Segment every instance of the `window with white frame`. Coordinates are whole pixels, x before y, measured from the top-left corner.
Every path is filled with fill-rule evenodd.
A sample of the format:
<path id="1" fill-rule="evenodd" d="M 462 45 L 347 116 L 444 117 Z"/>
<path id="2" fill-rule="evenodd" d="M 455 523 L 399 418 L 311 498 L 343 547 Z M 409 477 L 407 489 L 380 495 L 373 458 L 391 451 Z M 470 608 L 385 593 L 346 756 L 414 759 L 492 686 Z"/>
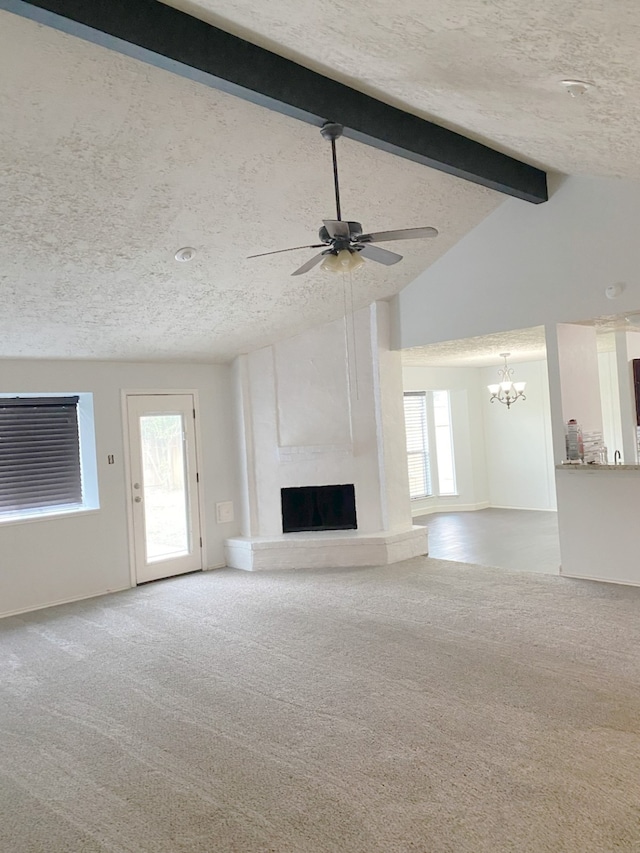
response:
<path id="1" fill-rule="evenodd" d="M 404 405 L 408 463 L 410 495 L 411 499 L 416 499 L 430 496 L 432 492 L 427 421 L 426 392 L 405 392 L 404 397 Z"/>
<path id="2" fill-rule="evenodd" d="M 97 482 L 97 469 L 93 431 L 92 394 L 52 395 L 0 395 L 0 522 L 16 520 L 98 507 Z"/>
<path id="3" fill-rule="evenodd" d="M 450 394 L 448 390 L 404 392 L 404 400 L 408 463 L 411 499 L 419 499 L 434 496 L 456 495 L 456 484 Z"/>
<path id="4" fill-rule="evenodd" d="M 445 390 L 431 391 L 433 410 L 433 428 L 435 435 L 436 456 L 438 479 L 438 492 L 440 496 L 454 495 L 456 490 L 453 439 L 451 417 L 450 396 L 449 391 Z"/>

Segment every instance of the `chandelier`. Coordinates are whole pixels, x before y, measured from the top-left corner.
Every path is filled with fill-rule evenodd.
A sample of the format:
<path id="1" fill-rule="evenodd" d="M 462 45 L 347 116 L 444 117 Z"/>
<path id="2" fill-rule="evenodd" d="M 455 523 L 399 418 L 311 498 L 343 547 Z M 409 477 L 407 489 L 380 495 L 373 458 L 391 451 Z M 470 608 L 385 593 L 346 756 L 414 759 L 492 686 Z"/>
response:
<path id="1" fill-rule="evenodd" d="M 488 389 L 491 395 L 490 402 L 497 400 L 506 405 L 508 409 L 519 398 L 526 399 L 524 392 L 526 382 L 512 382 L 513 369 L 509 368 L 507 362 L 510 353 L 501 353 L 500 357 L 504 359 L 504 366 L 498 370 L 499 375 L 501 378 L 501 383 L 488 385 Z"/>

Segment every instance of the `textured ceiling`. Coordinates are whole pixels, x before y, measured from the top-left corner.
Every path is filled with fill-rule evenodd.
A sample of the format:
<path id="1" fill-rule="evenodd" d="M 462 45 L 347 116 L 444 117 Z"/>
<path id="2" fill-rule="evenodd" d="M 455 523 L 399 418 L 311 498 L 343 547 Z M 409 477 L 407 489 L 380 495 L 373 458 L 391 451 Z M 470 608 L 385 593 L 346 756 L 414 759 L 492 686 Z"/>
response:
<path id="1" fill-rule="evenodd" d="M 5 12 L 0 12 L 0 300 L 0 356 L 15 357 L 222 361 L 342 314 L 343 279 L 318 271 L 293 279 L 290 273 L 313 253 L 304 251 L 247 261 L 247 254 L 315 242 L 321 218 L 334 216 L 330 148 L 315 128 Z M 389 268 L 368 262 L 352 279 L 356 307 L 398 292 L 501 202 L 498 194 L 357 143 L 339 141 L 344 215 L 362 222 L 368 231 L 434 224 L 441 232 L 437 239 L 403 243 L 404 262 Z M 194 246 L 199 253 L 191 263 L 177 264 L 173 255 L 180 246 Z"/>
<path id="2" fill-rule="evenodd" d="M 621 314 L 603 316 L 578 323 L 578 325 L 584 325 L 595 326 L 597 339 L 598 349 L 600 352 L 615 351 L 616 347 L 616 332 L 624 332 L 640 334 L 640 311 Z"/>
<path id="3" fill-rule="evenodd" d="M 318 271 L 293 279 L 289 272 L 308 258 L 305 251 L 247 262 L 245 254 L 313 242 L 320 219 L 334 214 L 328 148 L 314 128 L 0 11 L 0 299 L 0 356 L 31 357 L 223 360 L 340 315 L 343 283 Z M 347 0 L 275 0 L 267 5 L 248 0 L 173 0 L 173 5 L 386 100 L 545 167 L 565 172 L 640 177 L 640 139 L 635 126 L 640 106 L 640 6 L 633 0 L 585 0 L 581 4 L 518 0 L 470 0 L 462 5 L 430 0 L 372 0 L 358 14 Z M 403 264 L 388 269 L 369 263 L 354 279 L 356 306 L 398 292 L 501 202 L 497 194 L 344 139 L 340 145 L 344 212 L 370 230 L 433 224 L 442 232 L 437 240 L 405 243 Z M 595 84 L 587 95 L 572 100 L 558 84 L 565 77 L 577 77 Z M 195 245 L 199 255 L 190 264 L 176 264 L 173 253 L 183 245 Z"/>
<path id="4" fill-rule="evenodd" d="M 463 4 L 434 0 L 372 0 L 355 14 L 351 0 L 277 0 L 262 4 L 248 0 L 194 0 L 171 0 L 171 4 L 369 93 L 481 139 L 531 162 L 565 173 L 640 176 L 640 137 L 636 128 L 640 105 L 640 4 L 635 0 L 581 0 L 580 4 L 550 0 L 467 0 Z M 572 100 L 558 83 L 564 78 L 577 78 L 596 85 L 587 95 Z"/>
<path id="5" fill-rule="evenodd" d="M 479 367 L 503 364 L 499 353 L 510 352 L 509 361 L 514 363 L 538 360 L 546 358 L 546 350 L 544 326 L 530 328 L 460 340 L 443 342 L 402 350 L 402 362 L 404 366 L 420 366 Z"/>
<path id="6" fill-rule="evenodd" d="M 402 350 L 402 362 L 404 366 L 416 366 L 481 367 L 503 364 L 499 353 L 510 352 L 509 361 L 515 363 L 546 359 L 546 347 L 544 326 L 534 327 L 472 338 L 442 342 Z M 595 326 L 597 348 L 599 352 L 615 351 L 615 331 L 622 331 L 640 333 L 640 311 L 623 315 L 613 315 L 593 319 L 575 324 Z"/>

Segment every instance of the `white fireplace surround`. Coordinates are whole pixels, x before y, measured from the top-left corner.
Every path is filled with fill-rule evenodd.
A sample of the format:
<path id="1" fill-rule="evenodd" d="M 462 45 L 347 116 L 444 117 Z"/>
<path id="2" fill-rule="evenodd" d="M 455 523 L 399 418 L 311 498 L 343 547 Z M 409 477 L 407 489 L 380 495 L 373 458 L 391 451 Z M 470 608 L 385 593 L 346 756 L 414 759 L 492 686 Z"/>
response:
<path id="1" fill-rule="evenodd" d="M 412 524 L 408 485 L 400 355 L 389 347 L 390 305 L 378 303 L 356 312 L 353 323 L 340 320 L 238 358 L 234 364 L 234 371 L 243 481 L 241 516 L 242 535 L 225 541 L 227 565 L 247 570 L 340 567 L 386 564 L 427 553 L 427 530 Z M 329 485 L 340 483 L 354 483 L 358 530 L 282 533 L 281 488 Z"/>

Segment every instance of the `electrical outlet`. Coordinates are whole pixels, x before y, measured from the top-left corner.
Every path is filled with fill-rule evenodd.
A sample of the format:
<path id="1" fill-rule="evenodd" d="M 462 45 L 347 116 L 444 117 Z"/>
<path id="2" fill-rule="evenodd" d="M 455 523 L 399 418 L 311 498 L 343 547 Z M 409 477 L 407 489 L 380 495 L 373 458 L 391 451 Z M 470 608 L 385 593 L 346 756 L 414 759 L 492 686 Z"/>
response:
<path id="1" fill-rule="evenodd" d="M 224 502 L 216 503 L 216 511 L 217 523 L 221 524 L 224 523 L 229 523 L 234 521 L 234 507 L 232 501 L 228 501 Z"/>

